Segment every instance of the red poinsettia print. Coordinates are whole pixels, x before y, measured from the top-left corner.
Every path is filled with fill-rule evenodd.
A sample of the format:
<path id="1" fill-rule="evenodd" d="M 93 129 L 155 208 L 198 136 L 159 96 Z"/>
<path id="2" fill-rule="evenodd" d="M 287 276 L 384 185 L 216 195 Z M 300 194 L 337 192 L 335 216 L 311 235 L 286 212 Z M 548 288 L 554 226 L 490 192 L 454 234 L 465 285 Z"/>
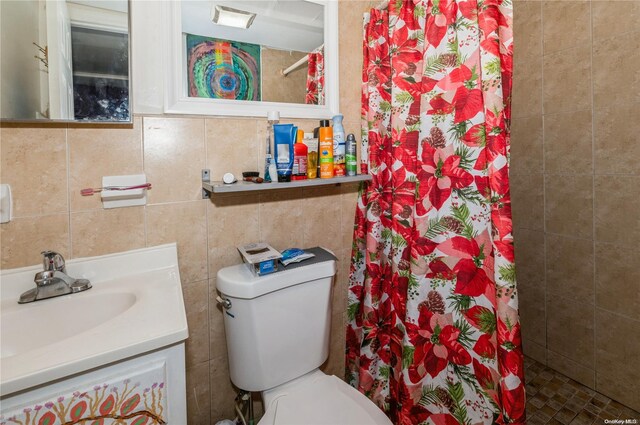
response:
<path id="1" fill-rule="evenodd" d="M 511 3 L 504 0 L 406 0 L 390 3 L 386 10 L 372 10 L 364 19 L 362 106 L 362 159 L 373 180 L 360 192 L 356 214 L 349 294 L 347 341 L 347 380 L 382 408 L 395 424 L 455 425 L 461 422 L 477 424 L 525 424 L 525 399 L 521 339 L 517 305 L 509 183 L 509 128 L 513 51 Z"/>
<path id="2" fill-rule="evenodd" d="M 447 156 L 442 150 L 432 148 L 431 146 L 423 146 L 422 165 L 417 177 L 420 183 L 419 195 L 428 197 L 430 203 L 434 208 L 439 209 L 449 198 L 454 189 L 460 189 L 469 186 L 473 181 L 473 176 L 468 172 L 460 167 L 461 157 L 454 155 Z"/>
<path id="3" fill-rule="evenodd" d="M 460 330 L 453 325 L 452 318 L 447 316 L 433 313 L 426 307 L 422 307 L 417 325 L 412 323 L 406 323 L 407 334 L 412 344 L 416 347 L 413 356 L 413 363 L 408 372 L 410 382 L 419 382 L 427 375 L 435 377 L 450 364 L 465 365 L 470 363 L 472 359 L 469 353 L 458 341 Z"/>

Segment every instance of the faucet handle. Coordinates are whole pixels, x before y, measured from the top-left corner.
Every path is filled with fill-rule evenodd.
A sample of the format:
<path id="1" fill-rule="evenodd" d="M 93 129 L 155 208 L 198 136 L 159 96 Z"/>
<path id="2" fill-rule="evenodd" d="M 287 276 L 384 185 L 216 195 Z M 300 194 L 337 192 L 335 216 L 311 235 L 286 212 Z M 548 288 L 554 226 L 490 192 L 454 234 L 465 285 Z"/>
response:
<path id="1" fill-rule="evenodd" d="M 43 266 L 45 271 L 58 271 L 65 272 L 65 261 L 62 255 L 56 252 L 47 250 L 40 253 L 43 255 Z"/>

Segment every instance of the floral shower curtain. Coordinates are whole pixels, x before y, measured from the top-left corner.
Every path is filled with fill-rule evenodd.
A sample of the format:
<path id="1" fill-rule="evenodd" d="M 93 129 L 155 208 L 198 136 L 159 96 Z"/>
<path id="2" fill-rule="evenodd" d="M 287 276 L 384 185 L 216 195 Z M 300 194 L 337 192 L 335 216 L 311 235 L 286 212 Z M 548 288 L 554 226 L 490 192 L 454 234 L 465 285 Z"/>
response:
<path id="1" fill-rule="evenodd" d="M 308 68 L 306 86 L 306 93 L 305 104 L 324 105 L 324 48 L 320 47 L 313 52 L 309 53 L 308 58 Z"/>
<path id="2" fill-rule="evenodd" d="M 360 194 L 356 216 L 349 291 L 347 342 L 347 377 L 350 383 L 377 403 L 396 424 L 524 424 L 524 382 L 513 251 L 508 170 L 510 103 L 512 67 L 512 8 L 509 0 L 392 0 L 387 10 L 373 10 L 365 16 L 362 108 L 364 150 L 373 179 Z"/>

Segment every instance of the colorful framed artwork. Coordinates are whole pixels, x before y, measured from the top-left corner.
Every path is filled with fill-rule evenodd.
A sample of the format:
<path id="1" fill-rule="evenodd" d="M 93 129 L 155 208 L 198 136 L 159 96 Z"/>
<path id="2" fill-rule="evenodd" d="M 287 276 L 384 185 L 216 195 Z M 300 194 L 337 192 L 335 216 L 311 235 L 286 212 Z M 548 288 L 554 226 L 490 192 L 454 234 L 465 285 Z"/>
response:
<path id="1" fill-rule="evenodd" d="M 261 101 L 261 78 L 260 74 L 261 66 L 261 45 L 218 39 L 190 34 L 186 34 L 186 40 L 188 91 L 188 97 L 257 101 Z"/>

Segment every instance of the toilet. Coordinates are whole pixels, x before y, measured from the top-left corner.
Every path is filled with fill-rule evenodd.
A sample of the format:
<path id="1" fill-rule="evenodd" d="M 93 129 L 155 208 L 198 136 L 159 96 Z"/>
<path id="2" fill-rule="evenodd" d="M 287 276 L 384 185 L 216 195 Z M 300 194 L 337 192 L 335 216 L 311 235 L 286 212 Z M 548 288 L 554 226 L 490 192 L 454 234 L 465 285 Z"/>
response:
<path id="1" fill-rule="evenodd" d="M 262 393 L 266 413 L 257 425 L 391 425 L 390 421 L 378 407 L 362 394 L 337 377 L 325 374 L 318 368 L 326 361 L 329 351 L 332 283 L 336 272 L 336 258 L 323 248 L 305 249 L 316 256 L 300 263 L 294 263 L 275 273 L 256 277 L 246 265 L 241 264 L 221 269 L 217 274 L 217 284 L 223 308 L 230 376 L 234 385 L 243 390 Z"/>

